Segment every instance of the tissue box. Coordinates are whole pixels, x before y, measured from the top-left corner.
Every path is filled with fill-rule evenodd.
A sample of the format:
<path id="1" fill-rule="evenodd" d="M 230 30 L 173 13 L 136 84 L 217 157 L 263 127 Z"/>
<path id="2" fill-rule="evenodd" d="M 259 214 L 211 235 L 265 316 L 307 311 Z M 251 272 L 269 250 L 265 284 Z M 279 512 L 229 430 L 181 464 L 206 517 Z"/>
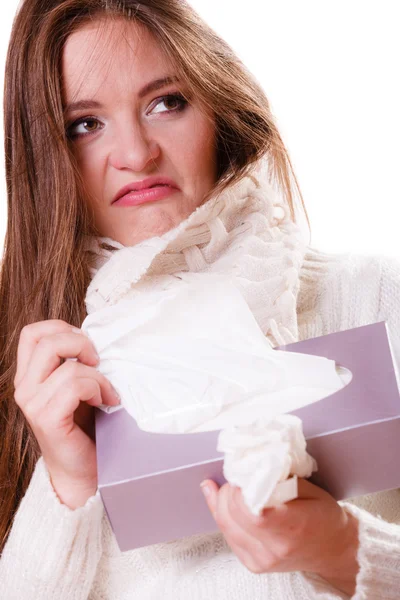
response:
<path id="1" fill-rule="evenodd" d="M 308 452 L 317 460 L 319 470 L 310 480 L 327 490 L 338 500 L 394 488 L 400 487 L 400 472 L 395 457 L 400 456 L 400 395 L 391 351 L 386 322 L 381 322 L 274 348 L 280 350 L 322 356 L 332 359 L 352 372 L 353 378 L 346 387 L 315 403 L 292 412 L 302 419 Z M 141 431 L 132 417 L 123 409 L 110 414 L 96 409 L 96 437 L 99 490 L 120 550 L 124 551 L 191 535 L 216 531 L 217 526 L 209 512 L 199 486 L 202 479 L 211 478 L 221 485 L 225 482 L 222 471 L 223 455 L 216 450 L 219 431 L 188 434 L 158 434 Z"/>

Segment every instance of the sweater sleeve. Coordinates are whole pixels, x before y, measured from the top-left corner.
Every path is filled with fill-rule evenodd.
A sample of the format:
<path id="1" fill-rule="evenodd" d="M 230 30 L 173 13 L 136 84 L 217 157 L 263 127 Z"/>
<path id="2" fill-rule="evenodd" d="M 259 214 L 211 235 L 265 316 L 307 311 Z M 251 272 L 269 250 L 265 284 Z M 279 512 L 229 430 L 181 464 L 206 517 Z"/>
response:
<path id="1" fill-rule="evenodd" d="M 339 502 L 347 511 L 359 520 L 359 547 L 357 556 L 359 567 L 356 583 L 356 591 L 350 600 L 398 600 L 400 587 L 400 504 L 392 502 L 389 506 L 392 523 L 382 519 L 379 514 L 375 515 L 357 505 L 357 498 L 352 502 Z M 397 377 L 399 384 L 400 360 L 400 261 L 393 257 L 379 256 L 374 258 L 374 269 L 379 266 L 380 278 L 378 308 L 371 322 L 387 321 L 389 337 Z M 316 575 L 301 573 L 302 584 L 307 590 L 308 598 L 315 600 L 324 600 L 344 597 L 339 592 L 335 593 L 329 585 Z M 371 505 L 376 504 L 379 512 L 379 505 L 384 506 L 381 499 L 374 503 L 374 497 L 381 498 L 384 493 L 368 496 Z M 355 327 L 358 323 L 353 323 L 349 326 Z M 367 284 L 373 286 L 373 281 Z"/>
<path id="2" fill-rule="evenodd" d="M 360 568 L 357 579 L 357 587 L 354 600 L 377 600 L 383 597 L 387 600 L 395 600 L 399 598 L 400 578 L 400 504 L 392 517 L 398 524 L 389 523 L 378 516 L 375 516 L 351 503 L 340 503 L 359 520 L 359 535 L 360 543 L 358 557 Z M 400 366 L 400 261 L 394 258 L 381 256 L 379 259 L 381 266 L 380 294 L 379 311 L 377 321 L 385 320 L 387 322 L 392 353 L 398 382 Z"/>
<path id="3" fill-rule="evenodd" d="M 61 503 L 52 485 L 42 456 L 37 463 L 26 493 L 19 506 L 6 544 L 0 559 L 0 580 L 1 598 L 9 600 L 87 600 L 101 555 L 101 526 L 104 509 L 99 491 L 87 500 L 85 505 L 74 510 Z"/>
<path id="4" fill-rule="evenodd" d="M 346 510 L 357 518 L 359 523 L 359 539 L 358 562 L 360 567 L 357 577 L 355 594 L 351 600 L 379 600 L 383 597 L 387 600 L 398 600 L 400 587 L 400 525 L 389 523 L 350 503 L 341 503 Z"/>
<path id="5" fill-rule="evenodd" d="M 359 567 L 356 582 L 356 589 L 354 595 L 350 597 L 346 594 L 336 589 L 324 579 L 313 573 L 298 572 L 291 574 L 294 579 L 292 589 L 297 591 L 293 599 L 322 600 L 384 600 L 398 600 L 400 587 L 400 525 L 386 522 L 382 518 L 377 517 L 349 502 L 340 502 L 341 506 L 349 513 L 356 517 L 359 523 L 359 546 L 357 556 Z M 287 594 L 281 597 L 293 597 Z"/>

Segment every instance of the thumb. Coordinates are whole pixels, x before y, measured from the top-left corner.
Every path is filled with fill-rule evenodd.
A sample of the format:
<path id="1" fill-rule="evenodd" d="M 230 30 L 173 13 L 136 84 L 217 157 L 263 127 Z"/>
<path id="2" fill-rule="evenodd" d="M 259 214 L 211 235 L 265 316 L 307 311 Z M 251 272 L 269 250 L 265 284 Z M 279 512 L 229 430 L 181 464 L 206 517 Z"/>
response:
<path id="1" fill-rule="evenodd" d="M 210 480 L 204 480 L 200 485 L 202 491 L 206 500 L 208 507 L 214 518 L 215 518 L 216 514 L 217 503 L 217 499 L 219 487 L 214 481 Z"/>

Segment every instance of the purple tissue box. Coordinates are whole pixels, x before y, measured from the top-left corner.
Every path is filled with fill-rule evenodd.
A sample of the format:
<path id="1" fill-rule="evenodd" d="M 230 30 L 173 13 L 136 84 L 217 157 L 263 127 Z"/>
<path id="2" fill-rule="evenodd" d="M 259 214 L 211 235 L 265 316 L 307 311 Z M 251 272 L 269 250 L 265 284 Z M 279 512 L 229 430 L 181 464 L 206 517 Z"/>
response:
<path id="1" fill-rule="evenodd" d="M 388 338 L 386 322 L 377 323 L 290 344 L 274 349 L 324 356 L 349 369 L 353 375 L 352 381 L 344 388 L 317 402 L 293 412 L 302 419 L 308 452 L 317 460 L 319 470 L 310 480 L 328 491 L 338 500 L 400 487 L 400 471 L 395 457 L 400 456 L 400 396 Z M 145 432 L 139 429 L 135 420 L 122 409 L 110 414 L 96 409 L 96 436 L 99 490 L 120 550 L 124 551 L 191 535 L 216 531 L 216 524 L 209 512 L 199 486 L 203 479 L 210 478 L 221 484 L 225 482 L 222 471 L 223 455 L 216 450 L 219 431 L 188 434 L 161 434 Z"/>

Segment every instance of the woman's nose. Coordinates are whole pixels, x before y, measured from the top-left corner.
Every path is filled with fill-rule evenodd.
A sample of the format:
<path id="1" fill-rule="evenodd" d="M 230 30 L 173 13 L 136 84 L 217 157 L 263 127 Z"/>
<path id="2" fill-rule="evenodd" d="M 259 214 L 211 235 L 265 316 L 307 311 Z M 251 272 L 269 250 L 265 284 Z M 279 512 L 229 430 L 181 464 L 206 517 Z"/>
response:
<path id="1" fill-rule="evenodd" d="M 127 168 L 133 171 L 141 172 L 145 170 L 149 162 L 153 161 L 159 156 L 160 148 L 157 141 L 148 137 L 139 125 L 135 125 L 120 128 L 113 142 L 113 146 L 109 156 L 109 161 L 112 166 L 117 169 Z"/>

